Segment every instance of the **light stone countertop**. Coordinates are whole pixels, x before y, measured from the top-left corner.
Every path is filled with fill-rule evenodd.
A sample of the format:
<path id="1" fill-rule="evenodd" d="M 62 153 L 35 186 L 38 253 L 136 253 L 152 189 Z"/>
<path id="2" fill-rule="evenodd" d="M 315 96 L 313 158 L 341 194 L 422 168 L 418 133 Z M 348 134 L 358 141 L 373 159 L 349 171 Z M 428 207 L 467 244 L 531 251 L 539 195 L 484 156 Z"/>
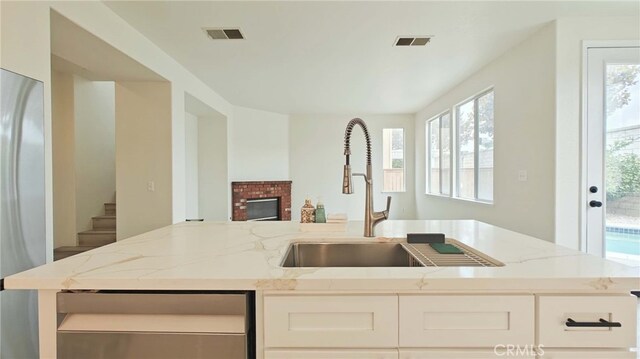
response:
<path id="1" fill-rule="evenodd" d="M 5 278 L 5 286 L 9 289 L 53 289 L 244 290 L 369 291 L 482 291 L 524 291 L 610 293 L 640 288 L 640 269 L 605 260 L 525 235 L 473 220 L 421 221 L 388 220 L 376 226 L 376 238 L 364 238 L 362 222 L 349 222 L 347 232 L 301 232 L 296 222 L 187 222 L 168 226 Z M 504 263 L 505 267 L 402 267 L 380 268 L 283 268 L 279 265 L 291 241 L 397 241 L 411 232 L 441 232 Z"/>

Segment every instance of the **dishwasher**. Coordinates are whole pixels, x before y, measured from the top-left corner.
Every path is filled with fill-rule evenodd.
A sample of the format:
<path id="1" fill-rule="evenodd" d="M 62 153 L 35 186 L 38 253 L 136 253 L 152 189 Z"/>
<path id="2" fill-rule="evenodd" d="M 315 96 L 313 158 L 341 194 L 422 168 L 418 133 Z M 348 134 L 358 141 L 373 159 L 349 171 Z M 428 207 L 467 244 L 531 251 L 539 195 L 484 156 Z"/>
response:
<path id="1" fill-rule="evenodd" d="M 255 358 L 255 292 L 249 291 L 105 291 L 60 292 L 57 296 L 58 329 L 57 334 L 57 353 L 59 358 L 99 359 L 122 359 L 129 358 L 142 359 L 177 358 L 250 359 Z"/>

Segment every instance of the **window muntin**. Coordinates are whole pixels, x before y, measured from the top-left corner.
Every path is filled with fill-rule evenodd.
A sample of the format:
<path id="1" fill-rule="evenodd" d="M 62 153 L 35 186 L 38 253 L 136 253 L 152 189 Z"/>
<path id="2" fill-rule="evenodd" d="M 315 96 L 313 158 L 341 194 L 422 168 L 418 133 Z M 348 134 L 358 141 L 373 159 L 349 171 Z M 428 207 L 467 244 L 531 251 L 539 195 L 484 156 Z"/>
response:
<path id="1" fill-rule="evenodd" d="M 405 166 L 404 143 L 404 130 L 401 128 L 389 128 L 387 129 L 383 129 L 383 192 L 405 192 Z"/>

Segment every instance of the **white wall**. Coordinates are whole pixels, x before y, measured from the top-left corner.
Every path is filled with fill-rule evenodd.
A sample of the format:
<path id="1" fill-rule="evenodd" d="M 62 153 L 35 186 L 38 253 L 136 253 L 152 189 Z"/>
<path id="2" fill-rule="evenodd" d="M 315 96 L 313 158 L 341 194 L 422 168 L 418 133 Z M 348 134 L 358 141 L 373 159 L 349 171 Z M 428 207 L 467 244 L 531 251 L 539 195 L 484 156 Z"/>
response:
<path id="1" fill-rule="evenodd" d="M 605 17 L 595 18 L 571 18 L 557 20 L 557 52 L 556 71 L 557 75 L 556 146 L 556 196 L 555 200 L 556 212 L 555 231 L 556 243 L 575 249 L 580 247 L 580 211 L 586 204 L 582 202 L 580 196 L 583 186 L 581 179 L 581 114 L 582 52 L 584 40 L 640 40 L 640 17 L 636 16 L 609 18 Z"/>
<path id="2" fill-rule="evenodd" d="M 115 201 L 115 90 L 113 82 L 97 81 L 90 81 L 79 76 L 74 76 L 75 132 L 75 165 L 76 203 L 76 231 L 80 232 L 92 229 L 92 217 L 104 214 L 104 203 L 109 203 Z"/>
<path id="3" fill-rule="evenodd" d="M 289 116 L 280 114 L 241 107 L 235 107 L 233 119 L 228 121 L 229 169 L 230 181 L 271 180 L 289 180 Z"/>
<path id="4" fill-rule="evenodd" d="M 198 117 L 190 113 L 186 112 L 185 115 L 185 177 L 186 193 L 185 197 L 186 205 L 186 218 L 194 219 L 195 218 L 199 218 L 198 201 L 199 194 L 198 183 L 199 182 L 198 171 Z"/>
<path id="5" fill-rule="evenodd" d="M 171 84 L 164 82 L 116 82 L 115 88 L 116 110 L 116 183 L 118 208 L 117 225 L 117 239 L 120 240 L 158 228 L 172 223 L 172 148 L 168 145 L 171 141 L 172 120 L 171 111 Z M 148 188 L 149 182 L 154 182 L 154 189 Z"/>
<path id="6" fill-rule="evenodd" d="M 209 221 L 224 221 L 229 219 L 231 206 L 230 195 L 231 190 L 228 179 L 227 124 L 227 118 L 220 116 L 198 117 L 198 159 L 199 217 Z"/>
<path id="7" fill-rule="evenodd" d="M 55 247 L 76 246 L 76 214 L 75 149 L 74 100 L 74 80 L 72 75 L 53 71 L 52 76 L 52 120 L 53 142 L 52 146 L 53 166 L 53 224 Z"/>
<path id="8" fill-rule="evenodd" d="M 417 215 L 419 219 L 448 219 L 471 218 L 551 241 L 554 235 L 554 203 L 555 91 L 555 22 L 546 26 L 534 35 L 495 60 L 416 114 L 416 199 Z M 493 86 L 495 91 L 495 142 L 494 203 L 490 205 L 454 199 L 425 195 L 425 121 L 471 96 Z M 528 170 L 528 182 L 518 182 L 518 170 Z"/>
<path id="9" fill-rule="evenodd" d="M 47 260 L 51 261 L 53 257 L 53 199 L 51 121 L 51 89 L 50 12 L 53 9 L 62 15 L 171 82 L 172 152 L 172 173 L 173 199 L 174 205 L 172 221 L 176 222 L 184 220 L 185 216 L 184 116 L 184 93 L 188 92 L 203 102 L 231 119 L 233 112 L 233 106 L 116 14 L 101 2 L 53 2 L 1 1 L 0 6 L 0 67 L 37 79 L 44 82 L 45 139 L 46 151 L 45 175 L 46 193 L 46 232 Z M 80 45 L 77 51 L 84 51 Z"/>
<path id="10" fill-rule="evenodd" d="M 305 198 L 311 198 L 314 204 L 322 197 L 327 213 L 347 213 L 350 220 L 362 220 L 364 216 L 365 187 L 362 177 L 354 177 L 354 195 L 344 195 L 341 191 L 343 167 L 345 161 L 344 152 L 344 132 L 347 124 L 353 117 L 360 117 L 366 122 L 371 137 L 375 211 L 385 209 L 387 194 L 392 196 L 391 219 L 411 219 L 415 217 L 414 194 L 414 119 L 412 115 L 292 115 L 290 121 L 290 170 L 292 183 L 292 220 L 300 220 L 300 208 L 304 203 Z M 405 132 L 406 180 L 406 193 L 382 193 L 382 128 L 404 128 Z M 352 149 L 351 163 L 353 172 L 365 172 L 365 142 L 363 134 L 359 127 L 354 130 L 351 143 Z"/>

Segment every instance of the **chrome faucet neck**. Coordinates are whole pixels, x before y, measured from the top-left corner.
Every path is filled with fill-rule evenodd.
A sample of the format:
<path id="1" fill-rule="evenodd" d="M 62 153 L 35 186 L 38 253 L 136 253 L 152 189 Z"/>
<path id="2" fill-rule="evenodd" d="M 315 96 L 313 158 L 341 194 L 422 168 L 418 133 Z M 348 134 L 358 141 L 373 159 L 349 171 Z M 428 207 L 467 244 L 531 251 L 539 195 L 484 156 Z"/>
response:
<path id="1" fill-rule="evenodd" d="M 374 228 L 376 224 L 388 218 L 390 206 L 391 197 L 387 197 L 387 207 L 385 211 L 379 212 L 374 212 L 373 207 L 373 189 L 371 143 L 369 132 L 365 122 L 359 118 L 354 118 L 348 123 L 345 131 L 344 146 L 345 163 L 343 177 L 343 186 L 342 190 L 344 194 L 352 194 L 353 190 L 352 177 L 356 175 L 363 176 L 366 182 L 365 205 L 364 232 L 364 237 L 374 237 Z M 350 144 L 351 136 L 353 129 L 356 125 L 360 126 L 364 132 L 366 143 L 366 173 L 352 173 L 351 169 L 350 160 L 351 151 Z"/>

